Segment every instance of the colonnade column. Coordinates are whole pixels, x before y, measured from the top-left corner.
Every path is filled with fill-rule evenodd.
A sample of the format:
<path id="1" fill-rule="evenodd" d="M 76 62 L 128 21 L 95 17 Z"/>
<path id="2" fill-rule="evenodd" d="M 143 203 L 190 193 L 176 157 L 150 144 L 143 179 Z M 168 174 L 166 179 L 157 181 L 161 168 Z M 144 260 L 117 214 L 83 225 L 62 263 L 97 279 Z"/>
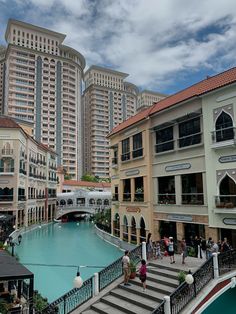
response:
<path id="1" fill-rule="evenodd" d="M 141 244 L 140 243 L 140 226 L 138 229 L 136 226 L 136 231 L 137 245 Z"/>
<path id="2" fill-rule="evenodd" d="M 128 243 L 131 243 L 131 226 L 128 226 Z"/>

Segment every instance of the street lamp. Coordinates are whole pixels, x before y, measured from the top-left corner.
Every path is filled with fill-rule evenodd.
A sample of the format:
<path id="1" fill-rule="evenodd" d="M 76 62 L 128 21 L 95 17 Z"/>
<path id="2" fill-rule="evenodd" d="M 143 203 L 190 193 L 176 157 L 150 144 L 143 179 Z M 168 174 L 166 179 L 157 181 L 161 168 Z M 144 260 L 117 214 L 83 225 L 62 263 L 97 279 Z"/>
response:
<path id="1" fill-rule="evenodd" d="M 190 269 L 189 272 L 186 276 L 185 278 L 185 282 L 189 285 L 190 285 L 194 282 L 194 278 Z"/>
<path id="2" fill-rule="evenodd" d="M 8 243 L 12 249 L 11 255 L 14 256 L 14 248 L 17 244 L 18 247 L 21 243 L 22 239 L 22 235 L 18 235 L 17 239 L 18 241 L 19 242 L 14 242 L 12 237 L 10 236 L 9 235 L 8 242 Z"/>
<path id="3" fill-rule="evenodd" d="M 79 266 L 77 272 L 77 273 L 76 277 L 75 277 L 73 282 L 74 288 L 81 288 L 83 284 L 83 280 L 80 275 Z"/>

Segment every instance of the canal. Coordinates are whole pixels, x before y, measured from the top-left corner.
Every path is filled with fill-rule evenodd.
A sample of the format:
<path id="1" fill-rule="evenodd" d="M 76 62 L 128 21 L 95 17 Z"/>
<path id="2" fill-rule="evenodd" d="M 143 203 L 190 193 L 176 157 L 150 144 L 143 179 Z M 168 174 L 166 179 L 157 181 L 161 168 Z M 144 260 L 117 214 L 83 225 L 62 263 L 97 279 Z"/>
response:
<path id="1" fill-rule="evenodd" d="M 43 297 L 47 297 L 50 303 L 73 288 L 73 280 L 76 275 L 77 267 L 40 266 L 40 264 L 55 265 L 63 265 L 67 266 L 71 265 L 86 266 L 107 266 L 122 255 L 122 251 L 99 238 L 95 233 L 93 224 L 88 222 L 71 222 L 67 223 L 56 223 L 43 226 L 24 234 L 21 245 L 16 248 L 16 252 L 20 259 L 20 262 L 35 274 L 35 289 L 39 291 Z M 90 267 L 80 268 L 81 276 L 84 280 L 92 276 L 95 272 L 99 272 L 102 268 Z"/>

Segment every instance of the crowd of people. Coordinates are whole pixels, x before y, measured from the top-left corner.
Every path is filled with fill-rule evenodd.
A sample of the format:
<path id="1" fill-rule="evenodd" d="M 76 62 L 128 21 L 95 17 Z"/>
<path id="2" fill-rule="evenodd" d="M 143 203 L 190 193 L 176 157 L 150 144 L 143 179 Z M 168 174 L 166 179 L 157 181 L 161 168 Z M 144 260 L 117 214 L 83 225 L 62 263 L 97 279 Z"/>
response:
<path id="1" fill-rule="evenodd" d="M 213 253 L 224 252 L 228 251 L 232 248 L 228 242 L 227 238 L 225 238 L 221 241 L 215 242 L 210 236 L 207 241 L 201 237 L 195 236 L 193 240 L 191 236 L 187 244 L 185 237 L 183 238 L 178 249 L 181 255 L 182 264 L 185 264 L 185 260 L 189 253 L 189 249 L 192 248 L 192 254 L 191 252 L 192 257 L 209 259 Z M 146 244 L 147 260 L 156 259 L 163 259 L 163 256 L 168 256 L 171 264 L 175 264 L 175 258 L 176 244 L 174 241 L 173 237 L 165 237 L 161 240 L 157 241 L 152 241 L 152 235 L 150 232 L 147 237 Z M 124 286 L 130 286 L 129 280 L 130 278 L 130 264 L 129 251 L 125 251 L 125 253 L 122 259 L 122 264 L 124 276 Z M 143 291 L 146 291 L 147 270 L 146 259 L 141 259 L 141 265 L 138 271 L 140 280 L 142 284 Z"/>

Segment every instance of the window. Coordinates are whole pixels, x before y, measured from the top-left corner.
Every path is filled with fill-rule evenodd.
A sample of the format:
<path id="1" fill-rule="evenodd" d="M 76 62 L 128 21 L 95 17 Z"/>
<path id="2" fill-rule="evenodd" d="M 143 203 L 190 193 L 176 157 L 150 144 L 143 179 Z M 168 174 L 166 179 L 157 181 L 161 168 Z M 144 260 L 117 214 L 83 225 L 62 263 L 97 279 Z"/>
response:
<path id="1" fill-rule="evenodd" d="M 222 112 L 216 121 L 216 142 L 224 141 L 227 140 L 234 139 L 234 132 L 233 123 L 231 118 L 230 115 L 224 112 Z"/>
<path id="2" fill-rule="evenodd" d="M 142 133 L 139 133 L 133 136 L 133 148 L 132 157 L 134 158 L 141 157 L 143 155 L 142 140 Z"/>
<path id="3" fill-rule="evenodd" d="M 124 161 L 129 160 L 130 158 L 130 147 L 129 138 L 128 138 L 122 141 L 122 151 L 121 160 Z"/>
<path id="4" fill-rule="evenodd" d="M 173 126 L 160 130 L 156 131 L 156 153 L 159 153 L 167 151 L 172 150 L 174 149 L 173 130 Z"/>
<path id="5" fill-rule="evenodd" d="M 179 147 L 185 147 L 201 143 L 201 136 L 200 131 L 201 133 L 200 121 L 200 117 L 199 117 L 180 123 L 179 126 Z"/>
<path id="6" fill-rule="evenodd" d="M 220 195 L 216 197 L 216 207 L 221 208 L 235 208 L 236 206 L 236 184 L 234 180 L 230 177 L 227 174 L 222 180 L 220 184 L 220 190 L 219 188 L 220 194 Z"/>
<path id="7" fill-rule="evenodd" d="M 143 177 L 138 177 L 134 179 L 135 186 L 135 190 L 134 201 L 139 202 L 143 202 L 144 200 L 144 188 Z"/>
<path id="8" fill-rule="evenodd" d="M 169 176 L 165 177 L 162 177 L 158 178 L 158 203 L 161 204 L 174 204 L 176 203 L 175 190 L 175 177 L 173 176 Z"/>
<path id="9" fill-rule="evenodd" d="M 124 189 L 123 192 L 124 190 L 123 195 L 123 201 L 131 201 L 131 183 L 130 179 L 126 179 L 124 180 L 123 181 L 123 185 Z"/>
<path id="10" fill-rule="evenodd" d="M 201 205 L 204 203 L 203 196 L 203 190 L 202 173 L 197 173 L 193 174 L 181 175 L 182 187 L 182 204 L 188 204 Z"/>

